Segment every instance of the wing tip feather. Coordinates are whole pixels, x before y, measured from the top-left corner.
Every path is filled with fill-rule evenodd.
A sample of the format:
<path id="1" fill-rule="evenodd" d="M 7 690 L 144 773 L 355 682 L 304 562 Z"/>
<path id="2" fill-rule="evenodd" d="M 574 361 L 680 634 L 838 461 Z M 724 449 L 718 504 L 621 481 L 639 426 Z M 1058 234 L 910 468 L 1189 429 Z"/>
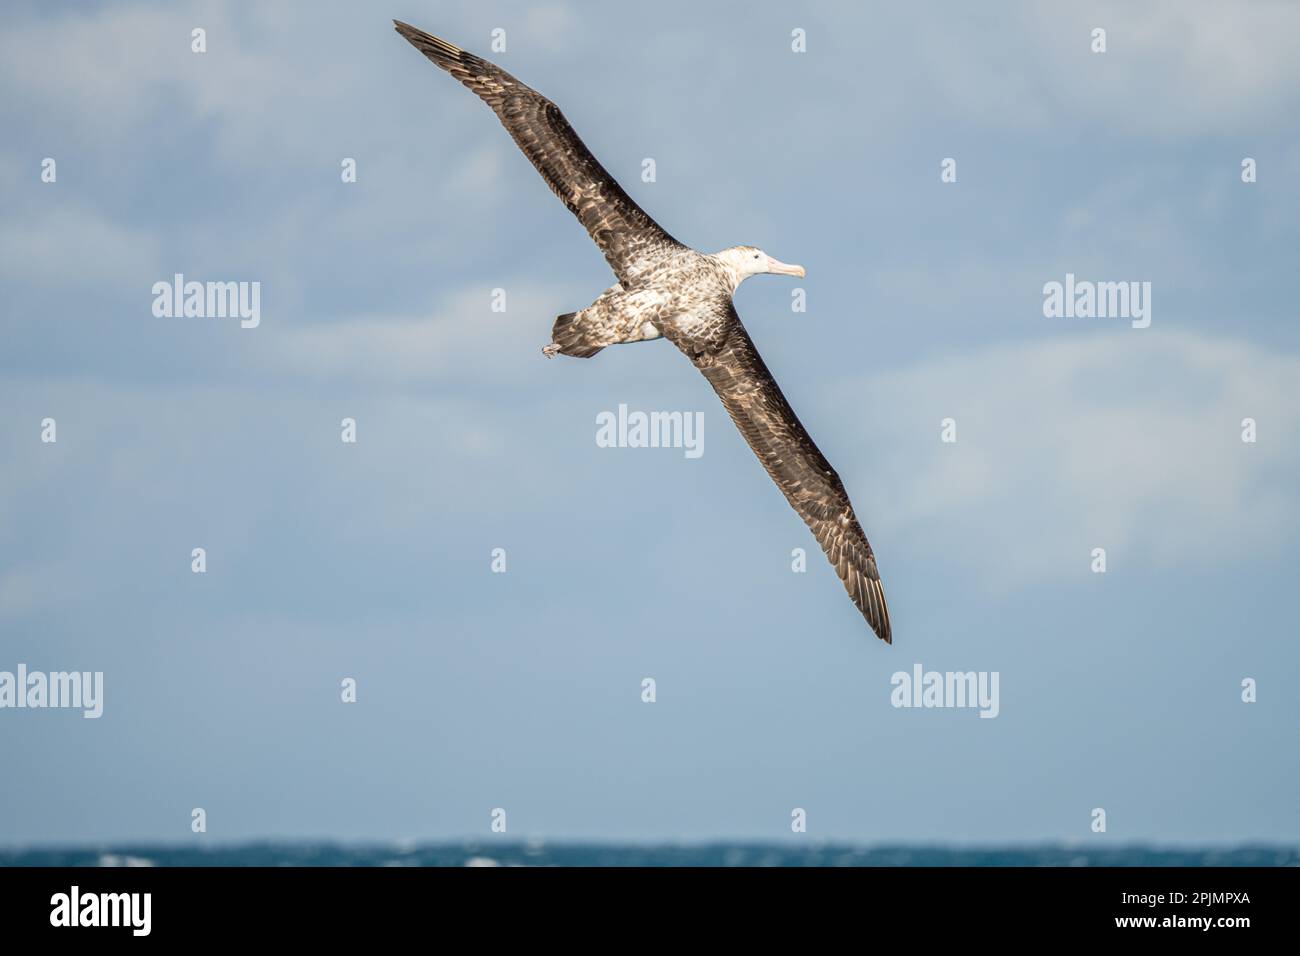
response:
<path id="1" fill-rule="evenodd" d="M 847 576 L 841 575 L 851 598 L 876 636 L 887 644 L 892 645 L 892 626 L 882 584 L 872 556 L 865 570 L 851 565 Z"/>
<path id="2" fill-rule="evenodd" d="M 393 23 L 397 32 L 419 50 L 432 58 L 440 57 L 457 61 L 465 52 L 449 42 L 402 21 L 394 19 Z"/>

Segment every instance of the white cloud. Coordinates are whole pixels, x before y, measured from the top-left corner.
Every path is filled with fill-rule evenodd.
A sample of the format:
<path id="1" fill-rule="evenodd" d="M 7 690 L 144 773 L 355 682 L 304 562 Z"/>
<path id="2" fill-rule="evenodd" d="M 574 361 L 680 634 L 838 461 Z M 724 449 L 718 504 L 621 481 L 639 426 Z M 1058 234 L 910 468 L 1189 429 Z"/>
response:
<path id="1" fill-rule="evenodd" d="M 114 223 L 92 210 L 64 205 L 27 220 L 6 219 L 0 226 L 0 274 L 9 279 L 60 286 L 75 282 L 95 281 L 119 284 L 152 276 L 158 269 L 157 241 L 148 233 Z"/>
<path id="2" fill-rule="evenodd" d="M 485 281 L 479 288 L 462 288 L 436 298 L 427 315 L 405 316 L 376 315 L 308 325 L 268 327 L 245 339 L 244 359 L 281 379 L 286 375 L 336 383 L 360 381 L 381 388 L 440 383 L 474 374 L 473 369 L 492 357 L 492 379 L 502 382 L 515 381 L 522 357 L 539 370 L 550 365 L 540 352 L 549 339 L 554 315 L 584 307 L 588 302 L 568 287 L 519 282 L 505 284 L 507 312 L 491 311 L 493 285 Z M 593 300 L 599 291 L 587 295 Z"/>
<path id="3" fill-rule="evenodd" d="M 888 35 L 915 87 L 931 85 L 943 111 L 983 125 L 1027 130 L 1084 123 L 1105 130 L 1121 129 L 1138 137 L 1196 135 L 1251 129 L 1260 121 L 1272 122 L 1300 102 L 1300 59 L 1294 55 L 1294 38 L 1300 31 L 1300 7 L 1287 3 L 1231 4 L 1166 0 L 1150 3 L 1102 2 L 1083 5 L 1028 3 L 1012 5 L 910 5 L 887 13 L 877 30 Z M 1107 30 L 1108 52 L 1098 55 L 1090 51 L 1091 31 L 1098 26 Z"/>
<path id="4" fill-rule="evenodd" d="M 1091 547 L 1106 547 L 1111 568 L 1138 563 L 1203 567 L 1269 553 L 1294 538 L 1300 518 L 1294 487 L 1300 456 L 1290 437 L 1300 425 L 1300 400 L 1293 387 L 1300 378 L 1300 357 L 1237 340 L 1154 328 L 1146 333 L 1125 328 L 992 348 L 922 363 L 860 384 L 841 383 L 829 391 L 836 407 L 860 408 L 867 437 L 840 470 L 858 480 L 859 512 L 896 547 L 913 550 L 918 560 L 951 561 L 976 571 L 989 586 L 1013 586 L 1086 574 Z M 957 421 L 958 443 L 940 443 L 940 421 L 949 416 Z M 1247 416 L 1258 420 L 1258 443 L 1242 443 L 1240 422 Z"/>

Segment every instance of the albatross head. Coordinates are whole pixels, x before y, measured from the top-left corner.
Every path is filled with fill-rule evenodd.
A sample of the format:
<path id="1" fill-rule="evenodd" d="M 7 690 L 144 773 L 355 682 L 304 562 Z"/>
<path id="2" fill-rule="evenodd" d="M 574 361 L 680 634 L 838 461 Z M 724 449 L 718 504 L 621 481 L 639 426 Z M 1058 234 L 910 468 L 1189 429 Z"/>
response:
<path id="1" fill-rule="evenodd" d="M 748 277 L 761 274 L 775 274 L 795 276 L 801 278 L 805 276 L 805 270 L 802 266 L 784 263 L 768 255 L 760 249 L 750 246 L 736 246 L 716 254 L 715 257 L 723 262 L 733 274 L 736 288 Z"/>

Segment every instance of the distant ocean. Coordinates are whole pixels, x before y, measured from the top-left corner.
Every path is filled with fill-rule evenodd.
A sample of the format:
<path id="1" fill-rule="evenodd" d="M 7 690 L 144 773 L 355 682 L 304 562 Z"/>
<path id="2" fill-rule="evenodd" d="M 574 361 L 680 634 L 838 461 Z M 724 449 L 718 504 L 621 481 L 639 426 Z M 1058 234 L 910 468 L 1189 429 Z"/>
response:
<path id="1" fill-rule="evenodd" d="M 1228 848 L 1167 848 L 1138 845 L 1105 848 L 1076 845 L 1055 845 L 958 848 L 922 845 L 884 845 L 869 847 L 828 844 L 801 847 L 776 844 L 726 843 L 690 845 L 636 845 L 532 842 L 516 843 L 394 844 L 256 843 L 211 848 L 135 845 L 0 849 L 0 866 L 307 866 L 318 867 L 427 866 L 450 867 L 474 866 L 705 867 L 1005 866 L 1102 867 L 1147 866 L 1197 867 L 1206 866 L 1300 866 L 1300 846 L 1248 845 Z"/>

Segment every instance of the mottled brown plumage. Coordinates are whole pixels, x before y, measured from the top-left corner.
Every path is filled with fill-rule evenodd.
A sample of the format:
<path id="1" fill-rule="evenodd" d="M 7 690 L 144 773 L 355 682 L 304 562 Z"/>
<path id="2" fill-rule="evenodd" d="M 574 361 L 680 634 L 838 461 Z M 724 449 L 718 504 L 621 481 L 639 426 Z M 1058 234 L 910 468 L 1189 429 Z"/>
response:
<path id="1" fill-rule="evenodd" d="M 793 508 L 808 525 L 857 606 L 879 637 L 892 644 L 891 623 L 875 558 L 839 476 L 809 436 L 759 354 L 728 297 L 718 300 L 711 311 L 717 321 L 702 323 L 696 334 L 682 333 L 670 323 L 664 335 L 685 352 L 717 392 L 734 423 Z"/>
<path id="2" fill-rule="evenodd" d="M 394 21 L 398 32 L 436 64 L 449 72 L 492 108 L 523 153 L 527 156 L 562 202 L 576 215 L 603 253 L 624 288 L 633 287 L 664 249 L 683 248 L 632 200 L 589 151 L 555 104 L 495 65 L 405 23 Z"/>
<path id="3" fill-rule="evenodd" d="M 759 354 L 734 309 L 731 296 L 746 277 L 764 272 L 803 275 L 803 268 L 781 264 L 755 248 L 741 245 L 714 255 L 702 254 L 674 240 L 626 194 L 591 154 L 554 104 L 498 67 L 412 26 L 395 21 L 398 32 L 429 58 L 472 90 L 492 108 L 516 143 L 601 249 L 619 281 L 587 308 L 557 317 L 546 353 L 588 358 L 610 345 L 667 338 L 691 359 L 712 385 L 740 431 L 782 493 L 813 532 L 856 606 L 883 641 L 892 642 L 891 625 L 875 558 L 840 479 L 801 424 Z"/>

